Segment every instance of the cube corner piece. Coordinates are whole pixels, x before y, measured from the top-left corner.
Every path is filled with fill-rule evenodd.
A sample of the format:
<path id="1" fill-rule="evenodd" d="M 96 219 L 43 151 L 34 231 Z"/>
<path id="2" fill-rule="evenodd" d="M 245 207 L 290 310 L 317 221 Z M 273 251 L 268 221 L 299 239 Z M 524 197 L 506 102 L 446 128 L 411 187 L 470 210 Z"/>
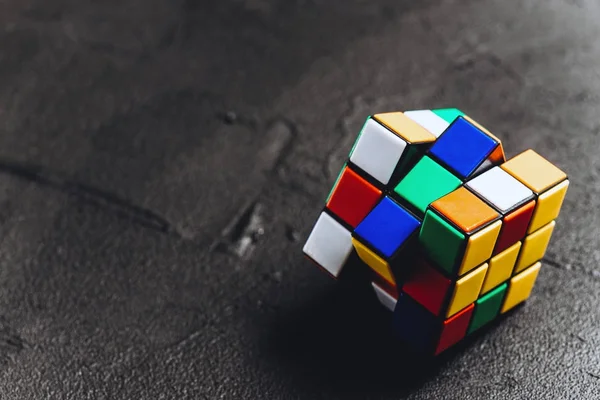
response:
<path id="1" fill-rule="evenodd" d="M 510 174 L 535 193 L 536 201 L 535 209 L 529 226 L 527 232 L 530 233 L 535 231 L 558 217 L 569 185 L 568 175 L 549 161 L 534 151 L 530 149 L 519 154 L 506 162 L 501 166 L 503 170 Z"/>

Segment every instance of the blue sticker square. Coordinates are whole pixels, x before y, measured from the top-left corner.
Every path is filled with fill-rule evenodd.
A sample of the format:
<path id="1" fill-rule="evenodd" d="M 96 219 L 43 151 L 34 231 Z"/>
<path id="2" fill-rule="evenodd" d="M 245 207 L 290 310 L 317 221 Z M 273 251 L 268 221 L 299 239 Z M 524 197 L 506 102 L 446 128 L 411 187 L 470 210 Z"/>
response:
<path id="1" fill-rule="evenodd" d="M 468 178 L 477 168 L 491 153 L 497 145 L 496 141 L 460 116 L 438 139 L 430 149 L 430 154 L 453 170 L 463 179 Z"/>
<path id="2" fill-rule="evenodd" d="M 355 233 L 365 240 L 374 248 L 387 257 L 391 257 L 395 252 L 420 226 L 421 222 L 401 206 L 386 196 L 365 218 L 358 226 L 355 230 Z"/>
<path id="3" fill-rule="evenodd" d="M 396 304 L 393 315 L 393 327 L 394 333 L 399 339 L 416 347 L 423 352 L 427 353 L 433 351 L 433 346 L 439 339 L 441 331 L 440 325 L 435 315 L 432 314 L 405 293 L 401 293 Z"/>

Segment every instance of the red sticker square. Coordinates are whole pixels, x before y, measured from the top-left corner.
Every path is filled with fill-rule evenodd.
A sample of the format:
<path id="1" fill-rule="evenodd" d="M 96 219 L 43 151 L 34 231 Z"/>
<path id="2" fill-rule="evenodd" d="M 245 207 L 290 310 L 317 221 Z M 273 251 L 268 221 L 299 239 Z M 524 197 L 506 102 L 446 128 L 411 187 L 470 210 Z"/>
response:
<path id="1" fill-rule="evenodd" d="M 529 223 L 533 214 L 536 203 L 534 199 L 513 211 L 504 217 L 502 229 L 498 238 L 496 244 L 493 254 L 495 255 L 507 249 L 525 237 Z"/>
<path id="2" fill-rule="evenodd" d="M 465 337 L 470 321 L 474 308 L 474 304 L 472 304 L 450 318 L 444 321 L 439 341 L 435 353 L 437 355 L 451 346 L 459 342 L 463 338 Z"/>
<path id="3" fill-rule="evenodd" d="M 420 260 L 403 285 L 402 290 L 412 298 L 423 306 L 433 314 L 439 316 L 442 310 L 441 309 L 444 304 L 446 296 L 452 282 L 436 270 L 427 264 L 424 260 Z"/>
<path id="4" fill-rule="evenodd" d="M 337 183 L 327 204 L 327 208 L 344 221 L 355 228 L 373 208 L 381 196 L 382 192 L 348 167 L 345 167 L 344 171 Z"/>

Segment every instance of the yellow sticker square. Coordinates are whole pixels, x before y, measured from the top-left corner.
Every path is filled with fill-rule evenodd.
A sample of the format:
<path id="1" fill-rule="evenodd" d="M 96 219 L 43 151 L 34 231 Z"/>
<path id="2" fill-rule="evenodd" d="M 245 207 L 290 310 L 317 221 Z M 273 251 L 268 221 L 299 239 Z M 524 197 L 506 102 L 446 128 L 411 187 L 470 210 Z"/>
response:
<path id="1" fill-rule="evenodd" d="M 382 124 L 402 138 L 410 144 L 429 143 L 433 142 L 437 139 L 433 134 L 417 123 L 400 112 L 389 112 L 385 113 L 374 114 L 374 118 Z"/>
<path id="2" fill-rule="evenodd" d="M 521 246 L 521 242 L 517 242 L 517 243 L 496 255 L 489 261 L 489 265 L 485 279 L 482 287 L 481 294 L 482 295 L 488 292 L 506 281 L 511 277 Z"/>
<path id="3" fill-rule="evenodd" d="M 554 228 L 556 224 L 554 220 L 548 224 L 526 237 L 523 243 L 519 257 L 513 273 L 518 273 L 534 263 L 542 259 L 547 249 Z"/>
<path id="4" fill-rule="evenodd" d="M 477 300 L 485 277 L 488 266 L 488 263 L 482 265 L 458 280 L 454 288 L 448 309 L 446 315 L 447 318 L 455 314 Z"/>
<path id="5" fill-rule="evenodd" d="M 458 272 L 459 276 L 471 270 L 485 261 L 489 259 L 492 254 L 497 239 L 500 232 L 502 223 L 499 219 L 487 227 L 470 236 L 466 246 L 465 252 Z"/>
<path id="6" fill-rule="evenodd" d="M 539 196 L 530 225 L 528 229 L 528 233 L 534 232 L 551 221 L 558 217 L 564 199 L 570 182 L 566 180 L 556 186 L 545 192 Z"/>
<path id="7" fill-rule="evenodd" d="M 542 264 L 538 262 L 511 278 L 506 296 L 505 297 L 504 302 L 501 309 L 501 313 L 504 313 L 529 298 Z"/>
<path id="8" fill-rule="evenodd" d="M 394 286 L 396 286 L 396 282 L 388 262 L 382 258 L 362 243 L 356 239 L 352 237 L 352 243 L 360 258 L 364 262 L 380 276 L 388 282 Z"/>
<path id="9" fill-rule="evenodd" d="M 502 168 L 536 193 L 540 194 L 567 178 L 564 172 L 534 151 L 530 149 L 518 155 L 501 165 Z"/>

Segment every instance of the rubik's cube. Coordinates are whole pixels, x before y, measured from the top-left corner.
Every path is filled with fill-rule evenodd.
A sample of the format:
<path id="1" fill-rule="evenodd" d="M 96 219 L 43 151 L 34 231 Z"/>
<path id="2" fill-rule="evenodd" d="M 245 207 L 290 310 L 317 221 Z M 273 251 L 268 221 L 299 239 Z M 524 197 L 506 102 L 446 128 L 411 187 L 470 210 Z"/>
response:
<path id="1" fill-rule="evenodd" d="M 566 174 L 534 151 L 528 150 L 507 161 L 500 140 L 479 124 L 456 108 L 375 114 L 367 119 L 349 156 L 304 247 L 304 253 L 334 278 L 343 277 L 345 266 L 362 266 L 369 271 L 370 282 L 379 301 L 392 312 L 394 330 L 398 337 L 412 347 L 429 354 L 438 354 L 524 301 L 530 296 L 569 184 Z M 348 262 L 353 257 L 358 263 Z"/>

